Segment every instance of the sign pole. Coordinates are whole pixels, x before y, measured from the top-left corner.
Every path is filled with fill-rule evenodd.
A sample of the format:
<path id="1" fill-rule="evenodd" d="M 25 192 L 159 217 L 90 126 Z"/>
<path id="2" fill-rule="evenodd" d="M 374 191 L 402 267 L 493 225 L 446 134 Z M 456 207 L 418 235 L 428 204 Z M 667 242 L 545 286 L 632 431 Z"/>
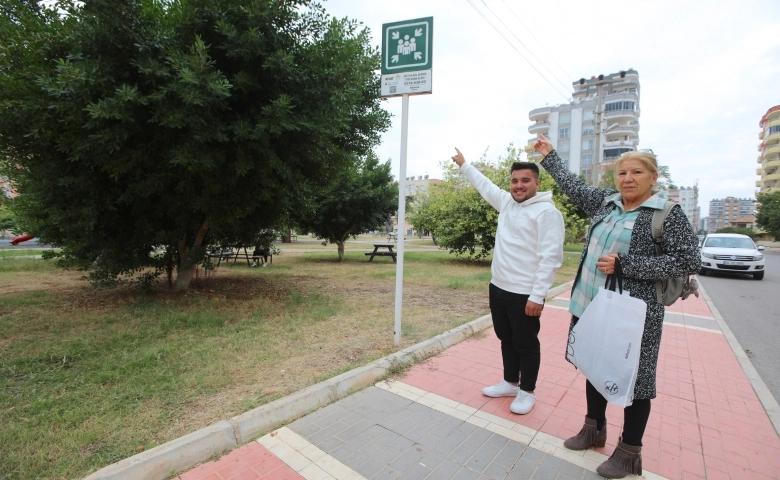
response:
<path id="1" fill-rule="evenodd" d="M 405 194 L 406 186 L 407 145 L 408 133 L 409 99 L 409 94 L 403 94 L 402 99 L 401 145 L 399 181 L 398 236 L 396 275 L 395 310 L 394 337 L 394 346 L 400 346 L 403 290 L 403 274 L 405 227 L 405 208 L 406 198 Z"/>

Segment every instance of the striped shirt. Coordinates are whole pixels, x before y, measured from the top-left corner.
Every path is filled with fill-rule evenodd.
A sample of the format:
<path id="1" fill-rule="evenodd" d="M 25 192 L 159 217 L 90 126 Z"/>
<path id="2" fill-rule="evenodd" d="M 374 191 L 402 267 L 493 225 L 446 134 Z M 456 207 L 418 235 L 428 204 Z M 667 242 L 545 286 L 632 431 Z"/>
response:
<path id="1" fill-rule="evenodd" d="M 606 275 L 597 268 L 596 263 L 600 256 L 605 256 L 611 253 L 627 254 L 629 251 L 633 226 L 639 213 L 639 207 L 630 211 L 625 211 L 622 202 L 622 195 L 618 193 L 605 198 L 605 203 L 614 203 L 615 207 L 604 219 L 593 227 L 579 279 L 572 293 L 569 310 L 571 314 L 580 317 L 597 293 L 600 287 L 604 286 L 606 281 Z M 666 193 L 662 191 L 652 196 L 639 206 L 662 210 L 666 201 Z"/>

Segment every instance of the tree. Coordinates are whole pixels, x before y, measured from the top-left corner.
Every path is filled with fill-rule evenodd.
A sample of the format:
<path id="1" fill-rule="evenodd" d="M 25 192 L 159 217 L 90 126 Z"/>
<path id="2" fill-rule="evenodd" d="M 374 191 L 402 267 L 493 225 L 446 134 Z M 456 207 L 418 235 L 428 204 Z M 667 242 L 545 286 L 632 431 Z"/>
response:
<path id="1" fill-rule="evenodd" d="M 452 253 L 478 259 L 486 257 L 494 249 L 498 212 L 486 202 L 459 172 L 458 168 L 449 161 L 441 166 L 444 171 L 444 179 L 441 185 L 432 187 L 426 196 L 422 196 L 417 202 L 408 220 L 417 229 L 429 230 L 436 239 L 439 246 L 447 249 Z M 567 242 L 578 241 L 586 231 L 587 223 L 586 218 L 559 188 L 550 175 L 542 169 L 540 173 L 540 191 L 553 191 L 553 201 L 563 215 L 566 228 Z M 502 189 L 508 190 L 511 176 L 510 172 L 512 163 L 520 160 L 520 151 L 511 144 L 507 149 L 507 157 L 500 157 L 495 165 L 488 162 L 485 154 L 472 165 Z"/>
<path id="2" fill-rule="evenodd" d="M 756 218 L 756 225 L 772 235 L 775 240 L 780 240 L 780 190 L 769 193 L 758 193 L 757 200 L 759 204 L 758 211 Z"/>
<path id="3" fill-rule="evenodd" d="M 108 282 L 124 276 L 144 275 L 147 281 L 174 264 L 178 272 L 176 288 L 187 289 L 195 266 L 205 259 L 206 245 L 226 239 L 250 238 L 262 228 L 279 228 L 300 205 L 303 192 L 326 188 L 376 145 L 390 118 L 379 106 L 378 53 L 370 44 L 369 32 L 350 19 L 334 20 L 313 0 L 94 0 L 87 2 L 62 0 L 49 7 L 23 0 L 4 0 L 0 29 L 4 40 L 0 46 L 0 158 L 7 158 L 3 168 L 21 195 L 14 205 L 23 229 L 64 250 L 59 265 L 87 268 L 97 259 L 98 268 L 89 274 L 94 282 Z"/>
<path id="4" fill-rule="evenodd" d="M 390 161 L 381 164 L 375 155 L 369 154 L 353 171 L 345 172 L 341 178 L 326 190 L 316 190 L 308 196 L 309 208 L 300 210 L 298 215 L 294 215 L 294 222 L 301 231 L 311 233 L 328 243 L 337 245 L 339 261 L 343 261 L 345 241 L 362 233 L 381 228 L 389 216 L 397 212 L 398 186 L 390 172 Z"/>
<path id="5" fill-rule="evenodd" d="M 760 237 L 760 233 L 755 230 L 751 228 L 739 227 L 727 227 L 719 229 L 714 233 L 729 233 L 745 235 L 749 236 L 751 239 L 755 240 Z"/>

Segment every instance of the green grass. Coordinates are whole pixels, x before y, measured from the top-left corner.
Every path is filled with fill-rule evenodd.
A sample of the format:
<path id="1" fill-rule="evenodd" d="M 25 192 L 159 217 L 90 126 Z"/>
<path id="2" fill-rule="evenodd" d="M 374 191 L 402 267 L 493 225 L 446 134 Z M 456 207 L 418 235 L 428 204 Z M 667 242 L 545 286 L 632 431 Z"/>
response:
<path id="1" fill-rule="evenodd" d="M 244 263 L 221 267 L 211 279 L 183 296 L 164 292 L 143 296 L 132 290 L 97 291 L 77 279 L 82 273 L 57 271 L 50 261 L 0 258 L 0 476 L 3 480 L 37 478 L 61 479 L 80 478 L 102 467 L 135 454 L 138 446 L 148 449 L 369 362 L 398 349 L 392 345 L 393 309 L 396 264 L 386 256 L 369 263 L 361 251 L 346 253 L 345 262 L 338 262 L 334 251 L 281 255 L 268 268 L 248 269 Z M 470 262 L 439 251 L 406 253 L 404 265 L 405 305 L 401 349 L 486 313 L 479 304 L 486 304 L 490 269 L 489 261 Z M 566 255 L 557 283 L 566 281 L 576 267 L 577 255 Z M 22 285 L 28 290 L 3 294 L 9 287 Z"/>
<path id="2" fill-rule="evenodd" d="M 45 252 L 50 250 L 38 249 L 17 249 L 9 248 L 0 250 L 0 258 L 7 257 L 13 257 L 36 256 L 40 256 Z"/>

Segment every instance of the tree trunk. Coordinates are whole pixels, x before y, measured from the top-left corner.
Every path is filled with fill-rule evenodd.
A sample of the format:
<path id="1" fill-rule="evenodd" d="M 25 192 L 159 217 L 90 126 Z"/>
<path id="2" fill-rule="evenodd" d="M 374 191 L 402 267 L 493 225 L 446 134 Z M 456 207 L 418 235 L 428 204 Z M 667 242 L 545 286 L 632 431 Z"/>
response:
<path id="1" fill-rule="evenodd" d="M 176 291 L 187 291 L 190 285 L 197 264 L 191 261 L 187 250 L 186 239 L 186 234 L 184 234 L 179 241 L 178 245 L 179 257 L 179 265 L 175 288 Z M 207 219 L 201 226 L 195 237 L 192 248 L 200 247 L 209 228 Z"/>
<path id="2" fill-rule="evenodd" d="M 340 262 L 344 260 L 344 241 L 338 241 L 336 242 L 338 249 L 338 254 L 339 260 Z"/>
<path id="3" fill-rule="evenodd" d="M 291 229 L 288 228 L 285 233 L 282 234 L 282 243 L 290 243 L 292 242 L 291 238 L 292 232 L 291 234 Z"/>

